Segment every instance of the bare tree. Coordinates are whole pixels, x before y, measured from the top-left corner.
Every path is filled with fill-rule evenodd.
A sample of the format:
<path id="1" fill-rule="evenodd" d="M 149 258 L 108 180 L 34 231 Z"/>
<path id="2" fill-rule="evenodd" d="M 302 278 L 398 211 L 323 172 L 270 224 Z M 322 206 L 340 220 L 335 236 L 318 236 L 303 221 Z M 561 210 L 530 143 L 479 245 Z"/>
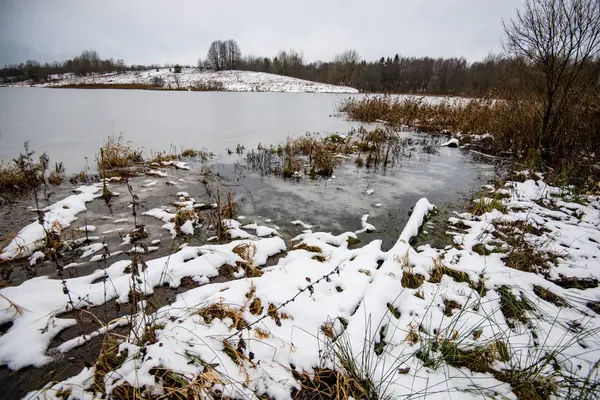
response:
<path id="1" fill-rule="evenodd" d="M 562 131 L 565 115 L 571 107 L 576 107 L 580 97 L 576 90 L 586 87 L 582 73 L 586 67 L 600 52 L 600 0 L 526 0 L 523 11 L 518 11 L 516 16 L 504 24 L 506 38 L 503 44 L 506 52 L 516 60 L 527 84 L 531 85 L 533 92 L 539 96 L 541 124 L 537 146 L 547 152 L 560 151 L 564 140 L 557 134 Z"/>
<path id="2" fill-rule="evenodd" d="M 225 69 L 231 70 L 236 69 L 241 59 L 241 51 L 239 46 L 235 40 L 229 39 L 224 42 L 225 52 Z"/>
<path id="3" fill-rule="evenodd" d="M 211 45 L 208 52 L 206 63 L 208 67 L 217 71 L 224 70 L 231 70 L 236 68 L 241 59 L 241 52 L 238 44 L 234 40 L 230 39 L 224 41 L 220 40 L 214 41 Z"/>
<path id="4" fill-rule="evenodd" d="M 349 49 L 334 58 L 334 63 L 336 64 L 337 74 L 336 80 L 339 83 L 347 85 L 351 84 L 352 77 L 356 67 L 360 61 L 360 57 L 358 53 L 355 49 Z"/>
<path id="5" fill-rule="evenodd" d="M 206 61 L 207 67 L 217 71 L 223 69 L 223 61 L 221 49 L 222 49 L 223 43 L 220 39 L 212 42 L 209 48 Z"/>
<path id="6" fill-rule="evenodd" d="M 280 51 L 273 61 L 276 73 L 289 76 L 299 77 L 302 68 L 304 64 L 303 59 L 303 54 L 298 52 L 293 49 L 288 50 L 284 50 Z"/>

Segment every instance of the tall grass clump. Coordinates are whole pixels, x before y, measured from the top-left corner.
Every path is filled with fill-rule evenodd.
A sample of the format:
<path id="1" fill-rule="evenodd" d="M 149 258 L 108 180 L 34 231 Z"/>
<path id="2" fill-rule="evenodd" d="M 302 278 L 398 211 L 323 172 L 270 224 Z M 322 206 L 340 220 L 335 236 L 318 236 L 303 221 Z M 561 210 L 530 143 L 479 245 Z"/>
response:
<path id="1" fill-rule="evenodd" d="M 130 143 L 125 141 L 122 134 L 109 136 L 103 144 L 97 157 L 98 169 L 102 178 L 114 176 L 132 176 L 136 174 L 131 170 L 136 164 L 140 164 L 144 161 L 142 155 L 142 150 L 132 148 Z"/>
<path id="2" fill-rule="evenodd" d="M 398 132 L 391 127 L 378 127 L 372 130 L 361 129 L 352 131 L 346 137 L 335 134 L 323 137 L 309 134 L 297 138 L 289 139 L 284 143 L 276 146 L 265 147 L 261 145 L 246 154 L 246 160 L 250 168 L 257 170 L 264 174 L 273 174 L 296 179 L 307 176 L 314 180 L 321 176 L 327 178 L 332 176 L 336 167 L 345 159 L 356 156 L 355 164 L 359 167 L 374 168 L 386 168 L 395 164 L 403 156 L 412 156 L 405 148 L 413 141 L 401 138 Z"/>
<path id="3" fill-rule="evenodd" d="M 37 160 L 33 158 L 35 152 L 29 148 L 29 143 L 25 141 L 24 148 L 24 152 L 10 162 L 4 162 L 0 161 L 0 191 L 11 194 L 23 194 L 38 190 L 42 186 L 49 184 L 58 185 L 63 181 L 64 170 L 61 163 L 57 163 L 53 171 L 49 170 L 49 156 L 45 153 L 41 154 Z"/>

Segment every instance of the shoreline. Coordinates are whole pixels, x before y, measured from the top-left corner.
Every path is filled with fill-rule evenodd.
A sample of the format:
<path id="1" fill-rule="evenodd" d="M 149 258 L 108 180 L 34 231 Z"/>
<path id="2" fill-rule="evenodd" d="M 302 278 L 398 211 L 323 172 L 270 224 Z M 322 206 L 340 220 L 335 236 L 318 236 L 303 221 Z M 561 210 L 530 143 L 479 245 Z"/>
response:
<path id="1" fill-rule="evenodd" d="M 502 340 L 513 358 L 505 359 L 501 350 L 495 356 L 504 368 L 529 367 L 529 361 L 519 358 L 516 347 L 525 335 L 542 335 L 549 328 L 548 343 L 538 344 L 540 354 L 561 343 L 562 324 L 552 327 L 543 315 L 556 318 L 557 313 L 568 322 L 576 315 L 585 320 L 583 325 L 596 324 L 593 310 L 598 308 L 593 281 L 576 271 L 573 279 L 554 274 L 544 277 L 546 269 L 542 264 L 531 270 L 526 264 L 510 264 L 519 250 L 513 236 L 521 235 L 534 247 L 522 249 L 534 256 L 555 250 L 544 241 L 557 241 L 557 231 L 567 235 L 569 224 L 577 220 L 586 233 L 597 235 L 586 227 L 598 218 L 593 216 L 600 204 L 596 196 L 581 198 L 575 204 L 567 191 L 546 185 L 537 175 L 524 171 L 512 175 L 521 179 L 484 186 L 482 197 L 473 196 L 470 212 L 461 211 L 448 219 L 446 236 L 454 243 L 444 249 L 431 247 L 423 238 L 430 229 L 427 216 L 434 208 L 424 198 L 416 203 L 413 213 L 394 246 L 385 252 L 383 266 L 371 260 L 380 257 L 376 238 L 352 247 L 344 243 L 363 234 L 350 232 L 333 235 L 311 230 L 298 235 L 289 248 L 281 239 L 268 218 L 255 222 L 247 221 L 240 216 L 225 222 L 235 240 L 211 244 L 200 244 L 201 254 L 229 254 L 241 244 L 253 244 L 253 255 L 239 253 L 245 263 L 252 263 L 260 272 L 248 270 L 223 281 L 213 280 L 226 273 L 225 269 L 210 273 L 194 272 L 192 283 L 185 284 L 189 267 L 177 261 L 191 256 L 196 269 L 204 256 L 193 256 L 194 245 L 158 258 L 144 252 L 148 271 L 140 276 L 149 286 L 140 286 L 148 300 L 155 298 L 151 290 L 161 282 L 149 283 L 154 269 L 161 270 L 166 260 L 174 265 L 168 276 L 179 276 L 170 287 L 182 287 L 178 295 L 152 314 L 153 330 L 148 342 L 140 343 L 132 336 L 118 347 L 130 349 L 121 364 L 115 364 L 101 374 L 122 374 L 136 364 L 134 371 L 146 382 L 144 365 L 152 366 L 152 359 L 162 360 L 161 368 L 171 371 L 180 371 L 179 362 L 160 354 L 163 348 L 173 354 L 183 354 L 189 340 L 177 333 L 178 326 L 196 330 L 195 335 L 234 335 L 245 330 L 224 317 L 210 314 L 199 321 L 180 310 L 197 303 L 207 292 L 209 301 L 218 303 L 218 297 L 224 297 L 234 312 L 242 306 L 240 318 L 266 335 L 260 338 L 271 345 L 287 336 L 283 332 L 296 324 L 309 332 L 321 329 L 323 346 L 343 334 L 352 337 L 365 330 L 362 314 L 366 312 L 375 320 L 398 325 L 395 330 L 385 329 L 383 342 L 391 364 L 410 371 L 406 378 L 411 380 L 425 373 L 433 377 L 448 379 L 452 391 L 463 392 L 460 379 L 450 377 L 431 365 L 421 373 L 423 359 L 418 354 L 398 360 L 398 346 L 411 354 L 435 342 L 440 335 L 430 333 L 437 323 L 427 322 L 427 315 L 440 320 L 443 335 L 453 336 L 452 329 L 458 329 L 458 338 L 451 341 L 461 351 L 492 351 L 486 346 L 495 340 Z M 336 296 L 341 301 L 355 292 L 349 288 L 360 281 L 365 291 L 356 316 L 348 310 L 339 314 L 348 322 L 340 323 L 334 318 L 330 329 L 320 316 L 314 327 L 300 310 L 307 307 L 314 313 L 332 315 L 333 309 L 320 303 L 321 312 L 309 307 L 314 289 L 316 298 Z M 247 342 L 248 350 L 240 351 L 239 356 L 229 353 L 224 342 L 216 341 L 213 346 L 221 361 L 214 372 L 220 374 L 225 367 L 228 375 L 237 377 L 239 367 L 254 376 L 256 372 L 246 353 L 251 350 L 264 365 L 269 358 L 251 338 Z M 59 395 L 69 387 L 73 396 L 82 395 L 99 372 L 100 364 L 95 367 L 85 368 L 76 376 L 61 383 L 53 383 L 33 396 Z M 448 368 L 471 369 L 486 368 L 482 378 L 488 388 L 504 382 L 515 387 L 516 383 L 498 367 L 480 367 L 485 358 L 473 363 L 443 356 Z M 134 305 L 127 302 L 128 274 L 117 273 L 130 262 L 103 262 L 101 255 L 99 259 L 108 270 L 114 285 L 120 289 L 116 294 L 125 310 Z M 298 300 L 298 307 L 283 301 L 292 294 L 275 291 L 267 283 L 275 279 L 308 290 Z M 108 324 L 105 333 L 87 332 L 92 337 L 120 337 L 124 329 L 132 329 L 138 324 L 126 316 Z M 66 355 L 86 351 L 85 341 L 77 333 L 78 327 L 69 330 L 71 338 L 57 346 Z M 17 286 L 0 290 L 0 294 L 28 312 L 34 310 Z M 297 339 L 293 343 L 300 355 L 284 352 L 297 366 L 303 356 L 317 361 L 310 343 Z M 250 311 L 253 301 L 248 301 L 244 309 L 242 298 L 245 293 L 253 293 L 249 300 L 260 299 L 264 308 L 273 303 L 278 307 L 274 313 L 260 315 Z M 542 263 L 552 262 L 561 274 L 576 266 L 564 253 L 556 258 L 540 259 Z M 530 305 L 523 311 L 508 311 L 503 302 L 526 298 Z M 596 242 L 577 239 L 569 244 L 578 255 Z M 587 337 L 588 363 L 600 349 L 595 337 Z M 194 209 L 197 201 L 183 192 L 178 200 L 187 208 Z M 402 374 L 396 374 L 389 386 L 400 391 L 405 379 Z M 574 344 L 561 350 L 583 363 L 581 355 L 575 356 L 578 346 Z M 366 343 L 377 353 L 377 339 L 365 336 Z M 193 350 L 208 363 L 211 358 L 196 345 Z M 264 267 L 266 260 L 283 250 L 271 267 Z M 113 395 L 120 393 L 122 382 L 138 382 L 128 380 L 113 384 Z M 486 329 L 490 316 L 485 313 L 493 313 L 497 326 Z M 311 386 L 296 374 L 292 381 L 304 382 L 303 390 L 309 390 Z M 66 285 L 79 292 L 75 279 L 66 279 Z M 410 329 L 412 319 L 420 321 L 420 331 Z M 332 284 L 318 277 L 332 272 Z M 33 282 L 25 281 L 21 286 L 30 293 Z M 370 227 L 365 218 L 363 224 L 377 236 L 377 227 Z M 109 184 L 110 191 L 123 184 L 116 181 Z M 93 295 L 96 309 L 102 308 L 97 295 Z M 158 220 L 164 217 L 157 211 L 148 210 Z M 224 385 L 233 395 L 240 388 Z M 550 216 L 554 219 L 544 225 L 538 225 Z M 293 385 L 283 385 L 280 390 L 291 390 Z M 4 335 L 15 336 L 10 327 Z M 420 245 L 410 246 L 415 237 Z M 471 333 L 476 335 L 476 340 L 466 338 Z M 193 371 L 202 367 L 191 363 Z M 590 371 L 586 363 L 582 375 Z M 25 318 L 16 313 L 11 319 Z M 236 366 L 238 357 L 244 367 Z M 572 336 L 580 335 L 565 328 Z M 100 276 L 96 271 L 89 279 Z M 341 262 L 345 267 L 337 273 Z M 437 357 L 433 349 L 429 357 Z M 103 344 L 99 352 L 107 351 Z M 426 385 L 416 390 L 428 390 Z M 170 320 L 175 315 L 179 321 Z"/>

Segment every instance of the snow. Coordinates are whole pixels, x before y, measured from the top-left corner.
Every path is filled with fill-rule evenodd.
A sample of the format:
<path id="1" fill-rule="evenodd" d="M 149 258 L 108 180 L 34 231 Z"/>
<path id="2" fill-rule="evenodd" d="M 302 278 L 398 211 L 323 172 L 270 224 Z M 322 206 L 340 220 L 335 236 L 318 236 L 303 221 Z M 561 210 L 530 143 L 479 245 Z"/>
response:
<path id="1" fill-rule="evenodd" d="M 89 261 L 91 262 L 95 262 L 104 260 L 121 254 L 124 252 L 122 251 L 116 251 L 109 254 L 104 253 L 102 254 L 98 254 L 91 257 Z"/>
<path id="2" fill-rule="evenodd" d="M 32 266 L 38 263 L 39 262 L 43 262 L 45 255 L 44 253 L 40 251 L 36 251 L 30 256 L 29 263 Z"/>
<path id="3" fill-rule="evenodd" d="M 369 214 L 366 214 L 361 217 L 361 224 L 362 228 L 361 229 L 356 231 L 355 233 L 358 234 L 375 231 L 375 227 L 371 224 L 367 223 L 368 217 L 369 219 Z"/>
<path id="4" fill-rule="evenodd" d="M 7 260 L 26 257 L 42 246 L 46 233 L 52 231 L 59 233 L 77 219 L 76 215 L 86 210 L 85 204 L 100 196 L 99 192 L 102 186 L 101 183 L 89 186 L 83 186 L 73 189 L 80 194 L 72 195 L 44 209 L 43 226 L 36 220 L 19 231 L 15 238 L 4 248 L 0 254 L 0 259 Z"/>
<path id="5" fill-rule="evenodd" d="M 160 170 L 151 170 L 147 172 L 147 175 L 159 177 L 165 177 L 169 175 L 165 172 Z"/>
<path id="6" fill-rule="evenodd" d="M 425 197 L 419 200 L 393 246 L 384 252 L 380 238 L 350 250 L 346 239 L 357 236 L 354 232 L 331 233 L 306 231 L 291 240 L 295 245 L 272 266 L 263 268 L 261 277 L 245 278 L 241 266 L 232 281 L 209 283 L 209 278 L 217 276 L 221 265 L 237 266 L 250 262 L 259 267 L 271 256 L 287 250 L 285 241 L 274 232 L 264 238 L 257 237 L 264 227 L 232 220 L 223 221 L 229 232 L 249 238 L 220 245 L 184 246 L 175 254 L 146 261 L 147 267 L 134 282 L 125 270 L 131 261 L 119 261 L 88 276 L 66 279 L 66 285 L 73 294 L 97 306 L 112 299 L 125 303 L 131 284 L 147 294 L 162 283 L 176 288 L 187 275 L 202 285 L 179 294 L 175 301 L 147 315 L 142 301 L 139 314 L 128 316 L 134 332 L 143 332 L 149 319 L 157 326 L 155 343 L 138 344 L 133 338 L 123 342 L 119 349 L 129 351 L 125 361 L 104 377 L 104 388 L 108 397 L 114 388 L 125 383 L 159 394 L 164 389 L 150 371 L 158 365 L 191 379 L 208 370 L 206 364 L 213 364 L 212 372 L 228 378 L 220 387 L 223 397 L 252 398 L 265 394 L 275 399 L 291 399 L 291 391 L 300 387 L 293 372 L 313 373 L 316 367 L 340 368 L 333 350 L 340 345 L 352 354 L 357 367 L 365 369 L 376 384 L 381 382 L 379 398 L 425 397 L 430 398 L 517 398 L 508 384 L 498 381 L 492 373 L 479 373 L 445 364 L 442 354 L 429 346 L 446 340 L 463 350 L 504 342 L 511 353 L 508 361 L 494 360 L 493 370 L 529 369 L 550 351 L 563 375 L 585 379 L 600 357 L 600 317 L 585 305 L 600 298 L 600 288 L 583 289 L 562 287 L 553 282 L 559 275 L 600 279 L 600 261 L 596 258 L 600 247 L 600 197 L 584 196 L 584 205 L 568 201 L 569 195 L 563 189 L 550 187 L 535 175 L 527 175 L 530 179 L 488 191 L 510 195 L 500 200 L 507 211 L 492 210 L 482 215 L 457 214 L 448 221 L 461 227 L 450 233 L 456 244 L 439 250 L 426 245 L 415 248 L 410 244 L 435 208 Z M 38 276 L 17 286 L 0 289 L 0 324 L 10 321 L 14 323 L 0 339 L 0 362 L 12 369 L 48 363 L 56 352 L 82 345 L 88 337 L 74 338 L 47 351 L 53 337 L 76 321 L 55 316 L 69 307 L 60 281 Z M 537 236 L 523 229 L 523 238 L 540 250 L 557 252 L 556 263 L 548 266 L 548 275 L 509 268 L 503 251 L 482 255 L 473 250 L 479 243 L 489 249 L 508 248 L 497 228 L 517 222 L 545 229 Z M 54 397 L 64 388 L 73 386 L 72 398 L 93 398 L 95 394 L 83 391 L 94 383 L 93 367 L 66 381 L 49 384 L 42 392 L 29 394 L 30 398 Z M 526 313 L 532 322 L 508 321 L 501 307 L 501 286 L 519 298 L 527 298 L 536 308 Z M 209 306 L 231 308 L 249 325 L 239 332 L 231 318 L 204 319 L 199 312 Z M 568 302 L 570 307 L 560 307 L 535 295 L 535 286 L 548 289 Z M 486 292 L 446 273 L 435 283 L 432 278 L 439 266 L 467 275 L 473 285 L 481 283 Z M 439 369 L 426 364 L 415 354 L 422 350 L 444 363 Z M 404 280 L 411 275 L 422 275 L 425 280 L 416 290 L 406 286 Z M 252 261 L 242 259 L 234 250 L 242 244 L 252 249 Z M 225 342 L 237 349 L 244 357 L 236 364 L 227 354 Z M 249 305 L 258 298 L 264 309 L 253 311 Z M 584 328 L 584 335 L 573 330 L 571 322 L 576 321 Z M 336 342 L 325 335 L 323 327 L 329 324 Z M 447 301 L 455 301 L 462 309 L 447 310 Z M 363 229 L 370 226 L 367 213 L 360 218 Z M 165 218 L 165 209 L 155 209 L 152 214 Z M 412 344 L 407 335 L 414 334 L 419 339 Z M 109 276 L 110 285 L 98 278 Z M 75 307 L 88 306 L 81 301 Z M 555 397 L 567 397 L 561 391 Z M 302 221 L 293 221 L 306 228 Z"/>
<path id="7" fill-rule="evenodd" d="M 67 295 L 63 291 L 62 282 L 43 276 L 28 280 L 18 286 L 4 288 L 0 290 L 0 325 L 12 320 L 13 324 L 7 332 L 0 337 L 0 365 L 6 365 L 14 371 L 29 365 L 42 366 L 53 359 L 46 351 L 51 340 L 62 330 L 77 323 L 74 319 L 58 318 L 57 315 L 70 308 Z M 209 277 L 217 276 L 219 267 L 225 264 L 234 265 L 238 261 L 244 261 L 231 250 L 241 242 L 233 242 L 225 245 L 206 245 L 198 247 L 186 246 L 178 252 L 165 257 L 147 261 L 147 267 L 140 276 L 136 277 L 137 289 L 142 292 L 148 294 L 153 292 L 153 288 L 165 284 L 175 287 L 179 286 L 183 277 L 188 276 L 208 281 Z M 105 270 L 97 270 L 88 276 L 66 279 L 65 285 L 74 299 L 76 308 L 85 308 L 92 304 L 97 306 L 116 298 L 121 303 L 127 302 L 132 279 L 131 274 L 124 271 L 132 261 L 116 261 Z M 259 265 L 264 264 L 268 257 L 285 250 L 285 242 L 278 237 L 250 241 L 255 249 L 254 260 Z M 110 283 L 103 280 L 96 282 L 104 276 L 109 277 Z"/>
<path id="8" fill-rule="evenodd" d="M 42 87 L 84 84 L 113 84 L 117 85 L 130 84 L 152 84 L 152 80 L 157 77 L 163 78 L 165 84 L 163 88 L 178 88 L 176 80 L 179 79 L 179 88 L 187 88 L 191 89 L 203 85 L 222 85 L 224 91 L 247 92 L 304 92 L 327 93 L 359 93 L 356 89 L 343 86 L 338 86 L 267 73 L 246 71 L 201 71 L 195 68 L 183 68 L 180 74 L 176 74 L 164 68 L 158 71 L 152 70 L 140 72 L 130 71 L 120 74 L 114 73 L 81 77 L 70 75 L 65 76 L 57 81 L 41 84 L 23 83 L 15 84 L 15 86 L 29 85 Z"/>
<path id="9" fill-rule="evenodd" d="M 412 237 L 416 237 L 420 228 L 424 222 L 427 215 L 435 208 L 426 198 L 422 198 L 417 202 L 407 223 L 398 240 L 399 242 L 402 241 L 408 243 Z"/>
<path id="10" fill-rule="evenodd" d="M 271 228 L 264 226 L 260 226 L 255 223 L 251 224 L 248 224 L 243 226 L 244 229 L 250 229 L 256 231 L 256 235 L 260 237 L 266 237 L 274 235 L 279 235 L 279 234 L 276 229 Z"/>
<path id="11" fill-rule="evenodd" d="M 82 253 L 81 258 L 86 258 L 104 249 L 106 244 L 102 243 L 92 243 L 92 244 L 85 246 L 81 247 L 80 250 L 84 252 Z"/>
<path id="12" fill-rule="evenodd" d="M 440 146 L 445 147 L 452 147 L 457 148 L 459 147 L 459 143 L 458 139 L 454 138 L 453 138 L 449 140 L 448 141 L 441 144 L 440 145 Z"/>
<path id="13" fill-rule="evenodd" d="M 304 228 L 305 229 L 312 229 L 313 227 L 314 226 L 309 224 L 302 222 L 304 221 L 298 220 L 293 220 L 295 221 L 291 221 L 291 224 L 300 226 Z"/>
<path id="14" fill-rule="evenodd" d="M 90 225 L 86 225 L 76 229 L 79 231 L 84 232 L 93 232 L 97 230 L 96 226 Z"/>
<path id="15" fill-rule="evenodd" d="M 193 223 L 191 220 L 187 220 L 180 228 L 181 232 L 184 234 L 189 235 L 193 235 L 194 233 L 194 228 Z"/>

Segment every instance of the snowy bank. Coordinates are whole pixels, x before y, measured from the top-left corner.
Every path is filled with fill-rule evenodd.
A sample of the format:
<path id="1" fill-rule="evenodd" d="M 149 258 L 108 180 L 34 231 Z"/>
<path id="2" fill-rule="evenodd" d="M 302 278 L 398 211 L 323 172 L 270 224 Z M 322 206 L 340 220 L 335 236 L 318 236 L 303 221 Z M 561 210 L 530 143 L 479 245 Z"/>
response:
<path id="1" fill-rule="evenodd" d="M 137 276 L 127 270 L 131 261 L 120 261 L 89 276 L 67 279 L 66 286 L 85 301 L 75 307 L 97 306 L 113 298 L 125 304 L 134 290 L 146 295 L 162 284 L 178 287 L 186 276 L 201 285 L 179 294 L 174 302 L 156 310 L 147 309 L 145 300 L 137 301 L 134 314 L 125 317 L 132 331 L 117 347 L 122 360 L 107 371 L 100 363 L 84 369 L 78 375 L 29 394 L 28 398 L 96 398 L 101 393 L 118 398 L 132 386 L 149 395 L 167 395 L 169 381 L 181 382 L 199 398 L 217 397 L 291 399 L 293 391 L 304 388 L 301 378 L 331 368 L 351 379 L 356 371 L 370 383 L 378 398 L 515 398 L 516 387 L 531 378 L 533 387 L 550 380 L 555 398 L 577 396 L 597 380 L 600 355 L 600 290 L 599 286 L 600 200 L 597 196 L 573 196 L 566 190 L 550 186 L 529 173 L 523 180 L 489 188 L 489 194 L 476 203 L 477 212 L 458 214 L 450 219 L 453 245 L 440 250 L 427 245 L 416 247 L 410 245 L 434 207 L 425 199 L 419 200 L 393 248 L 383 252 L 381 240 L 374 240 L 358 248 L 348 246 L 358 236 L 353 232 L 335 234 L 305 230 L 290 242 L 290 249 L 272 228 L 226 220 L 227 227 L 237 231 L 250 230 L 258 235 L 223 245 L 186 246 L 171 256 L 149 260 Z M 46 363 L 55 354 L 86 342 L 84 337 L 74 338 L 50 352 L 46 349 L 54 336 L 74 319 L 58 319 L 55 315 L 69 305 L 60 282 L 43 277 L 0 290 L 0 323 L 14 323 L 0 339 L 0 362 L 14 369 Z M 220 283 L 209 283 L 223 265 L 233 266 L 236 279 Z M 269 256 L 288 250 L 276 264 L 247 277 L 245 266 L 263 267 Z M 364 230 L 373 230 L 365 214 L 360 220 Z M 262 239 L 261 232 L 274 236 Z"/>
<path id="2" fill-rule="evenodd" d="M 65 74 L 54 81 L 40 84 L 33 84 L 29 82 L 19 83 L 12 86 L 34 86 L 43 87 L 77 85 L 154 85 L 157 81 L 162 80 L 162 85 L 156 89 L 194 89 L 213 86 L 221 86 L 223 91 L 248 92 L 303 92 L 326 93 L 359 93 L 355 88 L 326 84 L 279 75 L 259 72 L 243 71 L 201 71 L 195 68 L 183 68 L 181 73 L 175 73 L 164 68 L 159 70 L 137 71 L 129 71 L 121 74 L 115 73 L 87 76 L 76 76 L 72 74 Z"/>

